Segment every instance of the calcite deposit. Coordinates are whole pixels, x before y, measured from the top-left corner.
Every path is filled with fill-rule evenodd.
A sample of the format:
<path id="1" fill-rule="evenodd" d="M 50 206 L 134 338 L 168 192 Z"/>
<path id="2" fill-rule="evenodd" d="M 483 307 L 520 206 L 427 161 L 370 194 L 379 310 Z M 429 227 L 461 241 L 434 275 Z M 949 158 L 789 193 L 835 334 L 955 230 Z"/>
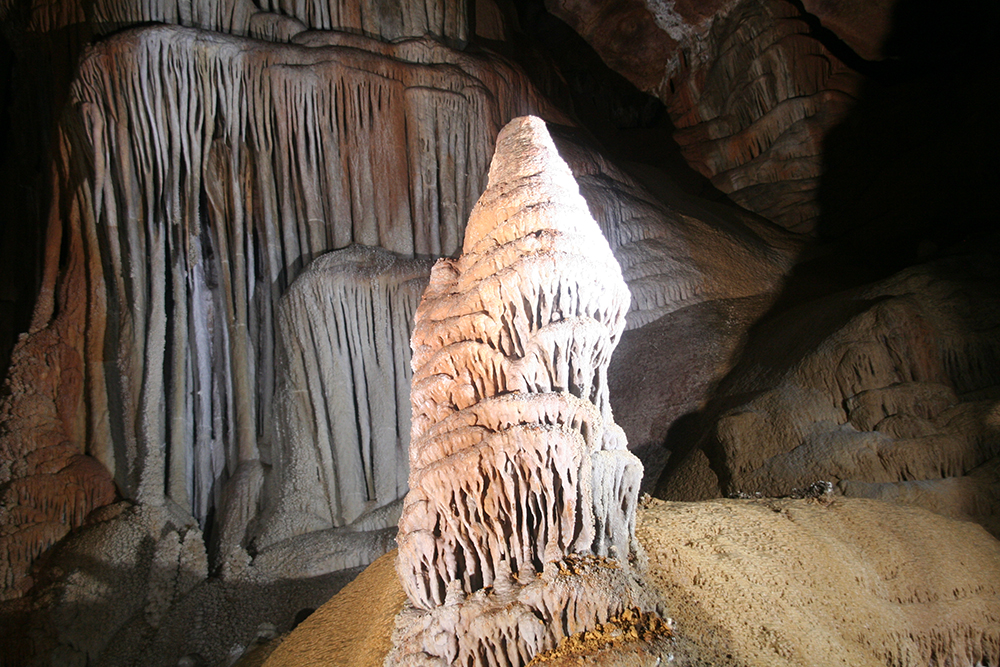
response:
<path id="1" fill-rule="evenodd" d="M 409 440 L 409 340 L 414 315 L 430 271 L 431 260 L 403 258 L 378 248 L 354 246 L 317 258 L 293 284 L 279 303 L 275 405 L 272 422 L 274 447 L 266 454 L 272 470 L 271 486 L 253 543 L 259 550 L 296 535 L 349 525 L 364 529 L 385 528 L 396 523 L 399 511 L 383 511 L 380 521 L 373 513 L 402 498 L 407 488 L 407 447 Z"/>
<path id="2" fill-rule="evenodd" d="M 400 574 L 412 602 L 424 609 L 443 604 L 452 581 L 467 593 L 492 585 L 502 561 L 512 573 L 540 571 L 544 564 L 574 553 L 629 555 L 641 465 L 625 448 L 624 436 L 614 423 L 608 399 L 606 373 L 611 354 L 624 326 L 630 296 L 613 256 L 540 119 L 516 119 L 501 132 L 490 173 L 490 184 L 471 214 L 461 258 L 438 261 L 417 314 L 413 337 L 413 421 L 410 452 L 410 486 L 400 523 Z"/>
<path id="3" fill-rule="evenodd" d="M 380 616 L 361 653 L 379 665 L 394 642 L 393 662 L 505 661 L 667 659 L 689 636 L 718 663 L 810 665 L 844 647 L 850 663 L 995 662 L 995 541 L 976 524 L 1000 536 L 1000 364 L 994 187 L 997 2 L 954 7 L 884 0 L 0 0 L 0 613 L 0 662 L 33 665 L 232 664 L 321 604 L 362 566 L 392 549 L 410 478 L 410 435 L 415 434 L 414 493 L 402 538 L 415 598 L 394 621 L 405 593 L 370 588 L 393 567 L 384 560 L 356 597 Z M 656 578 L 689 595 L 674 607 L 659 603 L 629 529 L 636 472 L 616 423 L 646 470 L 641 489 L 672 499 L 830 494 L 804 501 L 668 505 L 657 516 L 662 537 L 644 541 Z M 484 189 L 498 131 L 524 113 L 542 117 L 573 179 L 504 162 L 467 239 L 465 225 Z M 681 619 L 673 637 L 609 649 L 587 645 L 627 619 L 657 614 Z M 435 258 L 452 257 L 435 277 L 417 354 L 411 359 L 412 318 Z M 601 228 L 570 229 L 556 209 Z M 411 414 L 412 360 L 422 408 Z M 598 53 L 542 9 L 564 16 Z M 570 273 L 553 281 L 560 257 Z"/>
<path id="4" fill-rule="evenodd" d="M 48 272 L 32 331 L 18 357 L 23 359 L 5 420 L 28 409 L 23 385 L 61 414 L 51 439 L 67 452 L 88 454 L 104 469 L 101 491 L 88 488 L 88 509 L 112 501 L 114 483 L 123 497 L 153 503 L 176 501 L 212 534 L 212 562 L 238 564 L 290 537 L 347 526 L 368 530 L 391 526 L 406 484 L 409 418 L 397 416 L 409 390 L 409 321 L 411 295 L 394 288 L 368 302 L 360 265 L 342 271 L 347 309 L 310 310 L 334 302 L 314 283 L 291 288 L 306 266 L 332 249 L 364 244 L 398 254 L 449 255 L 461 249 L 464 221 L 483 187 L 495 134 L 504 120 L 529 110 L 561 123 L 569 122 L 511 64 L 490 52 L 462 53 L 424 36 L 387 43 L 347 32 L 303 31 L 289 44 L 274 44 L 169 25 L 120 32 L 89 47 L 69 95 L 73 103 L 63 120 L 56 174 L 62 181 L 51 212 Z M 746 214 L 708 210 L 691 198 L 665 203 L 595 151 L 579 133 L 565 132 L 558 140 L 635 296 L 626 320 L 633 329 L 693 303 L 774 292 L 796 249 L 775 226 Z M 90 511 L 81 505 L 76 521 L 37 527 L 41 514 L 20 512 L 6 530 L 18 563 L 9 571 L 11 590 L 24 591 L 31 561 Z M 27 474 L 15 462 L 51 438 L 25 438 L 25 428 L 10 422 L 11 480 Z M 386 312 L 385 326 L 359 327 L 367 305 Z M 58 252 L 62 238 L 72 260 L 59 274 Z M 385 415 L 373 431 L 365 413 Z M 13 532 L 35 536 L 22 548 Z M 37 352 L 56 343 L 59 355 Z M 319 351 L 323 339 L 336 349 Z"/>
<path id="5" fill-rule="evenodd" d="M 278 301 L 305 266 L 328 250 L 358 242 L 405 254 L 451 254 L 461 247 L 464 220 L 482 189 L 495 135 L 503 121 L 529 111 L 562 118 L 535 90 L 519 70 L 495 56 L 462 54 L 424 36 L 388 44 L 363 36 L 332 33 L 306 35 L 302 44 L 280 45 L 172 26 L 123 31 L 88 48 L 69 94 L 72 103 L 60 126 L 44 285 L 31 334 L 14 357 L 25 358 L 2 418 L 8 425 L 2 482 L 25 487 L 16 505 L 52 504 L 32 499 L 31 482 L 14 482 L 35 472 L 15 462 L 36 460 L 48 448 L 46 474 L 65 468 L 71 455 L 86 454 L 95 459 L 102 487 L 83 485 L 75 508 L 54 522 L 43 512 L 21 512 L 3 522 L 13 560 L 5 572 L 6 587 L 23 593 L 30 562 L 91 510 L 114 499 L 113 483 L 124 497 L 148 503 L 177 502 L 227 545 L 248 547 L 264 483 L 261 456 L 270 464 L 277 375 L 275 361 Z M 31 412 L 51 434 L 31 438 L 17 414 Z M 345 350 L 369 345 L 350 332 L 335 342 Z M 394 501 L 402 491 L 395 469 L 406 462 L 390 461 Z M 348 517 L 375 497 L 367 497 L 351 501 Z M 264 547 L 283 535 L 264 527 Z M 60 274 L 59 247 L 70 255 Z M 388 395 L 406 384 L 400 377 Z"/>
<path id="6" fill-rule="evenodd" d="M 335 30 L 364 34 L 387 41 L 429 34 L 461 44 L 468 38 L 468 9 L 466 0 L 455 0 L 395 3 L 390 5 L 374 0 L 349 1 L 345 0 L 265 0 L 261 2 L 246 0 L 104 0 L 86 3 L 78 0 L 60 3 L 37 3 L 30 11 L 31 28 L 40 32 L 82 24 L 99 33 L 112 32 L 125 26 L 151 22 L 181 25 L 212 31 L 275 41 L 288 41 L 297 34 L 309 30 Z"/>
<path id="7" fill-rule="evenodd" d="M 783 496 L 823 479 L 835 485 L 839 493 L 913 503 L 951 517 L 977 521 L 996 535 L 1000 533 L 1000 497 L 997 492 L 1000 445 L 1000 408 L 996 399 L 1000 377 L 1000 351 L 996 272 L 979 249 L 967 251 L 907 270 L 872 285 L 803 305 L 762 327 L 750 341 L 739 364 L 719 386 L 719 412 L 708 409 L 707 430 L 695 449 L 672 462 L 659 487 L 665 497 L 691 499 L 730 494 Z"/>
<path id="8" fill-rule="evenodd" d="M 417 612 L 398 640 L 402 656 L 429 651 L 448 664 L 492 664 L 495 659 L 521 664 L 573 628 L 606 620 L 610 592 L 622 586 L 635 596 L 626 579 L 637 549 L 634 537 L 635 509 L 643 465 L 627 450 L 623 433 L 614 423 L 608 399 L 607 366 L 624 326 L 630 296 L 617 264 L 540 118 L 527 117 L 513 120 L 499 135 L 488 188 L 471 213 L 460 258 L 438 260 L 417 313 L 413 336 L 413 419 L 410 449 L 410 487 L 399 523 L 397 571 L 409 599 L 418 610 L 431 610 L 469 598 L 455 617 Z M 624 573 L 625 583 L 588 586 L 586 582 L 533 581 L 568 557 L 607 559 L 607 567 Z M 438 631 L 457 637 L 438 651 L 429 645 Z M 497 603 L 481 593 L 492 588 L 508 599 Z M 479 620 L 485 612 L 493 620 L 487 625 Z"/>

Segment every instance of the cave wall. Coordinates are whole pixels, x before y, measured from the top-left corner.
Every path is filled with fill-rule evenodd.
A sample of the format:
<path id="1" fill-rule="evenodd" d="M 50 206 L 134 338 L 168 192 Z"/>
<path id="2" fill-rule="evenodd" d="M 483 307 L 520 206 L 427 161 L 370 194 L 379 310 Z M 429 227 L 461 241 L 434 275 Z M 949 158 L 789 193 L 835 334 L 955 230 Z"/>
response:
<path id="1" fill-rule="evenodd" d="M 62 396 L 61 432 L 48 438 L 52 445 L 91 456 L 111 474 L 121 496 L 157 505 L 168 499 L 188 509 L 203 526 L 240 464 L 259 460 L 259 440 L 268 437 L 274 390 L 275 312 L 280 296 L 311 259 L 331 249 L 359 242 L 404 254 L 447 255 L 457 250 L 468 209 L 481 190 L 493 138 L 502 120 L 532 110 L 561 118 L 517 70 L 490 56 L 469 57 L 423 39 L 388 46 L 360 36 L 313 37 L 307 46 L 279 46 L 166 25 L 124 32 L 103 40 L 84 55 L 60 129 L 59 185 L 47 249 L 58 254 L 60 236 L 73 246 L 65 273 L 51 256 L 35 326 L 42 336 L 54 336 L 75 360 L 51 368 L 54 386 L 33 391 Z M 5 484 L 36 470 L 10 470 L 10 465 L 48 444 L 11 425 L 4 440 Z M 45 505 L 44 493 L 21 493 L 10 487 L 10 509 Z M 34 352 L 16 352 L 12 376 L 31 377 Z M 60 516 L 63 528 L 81 524 L 85 509 Z M 23 577 L 28 556 L 9 571 L 10 584 Z M 23 533 L 36 521 L 14 512 L 14 525 Z M 48 468 L 58 469 L 69 457 L 48 454 Z M 240 491 L 252 506 L 259 488 Z M 397 160 L 390 147 L 411 157 Z"/>
<path id="2" fill-rule="evenodd" d="M 591 43 L 607 62 L 638 86 L 662 99 L 676 128 L 675 138 L 686 160 L 736 203 L 799 233 L 814 233 L 820 216 L 817 202 L 824 138 L 847 115 L 863 79 L 813 35 L 801 8 L 787 1 L 750 2 L 728 1 L 677 3 L 635 0 L 626 3 L 550 1 L 547 6 Z"/>

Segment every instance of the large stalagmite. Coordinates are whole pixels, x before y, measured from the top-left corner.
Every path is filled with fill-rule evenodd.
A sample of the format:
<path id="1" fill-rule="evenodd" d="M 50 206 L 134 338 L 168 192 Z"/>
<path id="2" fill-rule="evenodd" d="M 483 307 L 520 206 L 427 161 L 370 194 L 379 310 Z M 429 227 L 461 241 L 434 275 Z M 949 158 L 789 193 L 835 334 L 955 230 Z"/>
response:
<path id="1" fill-rule="evenodd" d="M 410 452 L 411 480 L 400 524 L 400 573 L 410 598 L 423 609 L 443 603 L 449 583 L 459 580 L 467 593 L 492 584 L 502 560 L 514 571 L 541 569 L 543 564 L 572 553 L 629 554 L 634 527 L 634 506 L 642 467 L 626 449 L 623 435 L 613 421 L 608 398 L 606 369 L 624 324 L 630 295 L 614 258 L 539 118 L 513 121 L 500 135 L 487 189 L 471 214 L 461 258 L 438 261 L 418 312 L 413 337 L 413 420 Z"/>
<path id="2" fill-rule="evenodd" d="M 614 423 L 608 399 L 607 366 L 624 326 L 630 296 L 616 261 L 540 119 L 527 117 L 514 120 L 499 135 L 487 189 L 471 213 L 461 258 L 439 260 L 417 313 L 413 337 L 412 435 L 410 449 L 410 485 L 399 526 L 397 569 L 408 597 L 415 607 L 428 611 L 487 588 L 510 592 L 514 581 L 527 588 L 550 565 L 576 556 L 617 557 L 625 567 L 635 553 L 635 510 L 643 465 L 626 449 L 623 432 Z M 527 658 L 550 644 L 566 628 L 549 626 L 561 612 L 572 620 L 555 626 L 585 626 L 610 610 L 605 598 L 612 587 L 601 592 L 598 612 L 586 591 L 576 591 L 574 607 L 560 594 L 536 607 L 520 598 L 520 604 L 533 609 L 542 625 L 528 632 L 522 622 L 497 622 L 490 628 L 463 627 L 462 620 L 447 622 L 441 627 L 461 638 L 453 650 L 435 654 L 449 663 L 472 655 L 477 664 L 491 664 L 493 653 Z M 469 608 L 490 604 L 477 599 Z"/>

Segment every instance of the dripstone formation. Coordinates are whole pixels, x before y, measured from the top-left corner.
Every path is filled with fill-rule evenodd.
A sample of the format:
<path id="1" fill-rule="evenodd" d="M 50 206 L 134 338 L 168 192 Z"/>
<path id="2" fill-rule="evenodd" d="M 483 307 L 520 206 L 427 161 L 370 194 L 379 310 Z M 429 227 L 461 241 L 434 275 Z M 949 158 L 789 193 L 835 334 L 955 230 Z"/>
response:
<path id="1" fill-rule="evenodd" d="M 554 583 L 555 564 L 587 555 L 590 567 L 627 578 L 635 551 L 635 510 L 643 465 L 627 450 L 623 431 L 615 425 L 608 400 L 607 366 L 625 324 L 630 294 L 609 247 L 589 213 L 570 172 L 553 145 L 543 121 L 528 116 L 514 120 L 500 132 L 486 190 L 470 216 L 461 258 L 438 260 L 416 316 L 413 337 L 412 422 L 409 487 L 399 525 L 397 569 L 410 602 L 422 611 L 447 606 L 440 614 L 416 615 L 426 641 L 402 630 L 396 644 L 412 641 L 401 653 L 422 653 L 463 664 L 524 664 L 536 651 L 550 649 L 559 638 L 606 620 L 634 591 L 615 603 L 617 584 L 601 586 L 602 592 L 590 596 L 585 574 L 571 585 Z M 475 618 L 497 605 L 504 611 L 478 634 Z M 458 638 L 445 646 L 433 637 L 440 632 Z M 463 599 L 463 610 L 447 612 Z M 491 606 L 488 595 L 504 599 Z"/>

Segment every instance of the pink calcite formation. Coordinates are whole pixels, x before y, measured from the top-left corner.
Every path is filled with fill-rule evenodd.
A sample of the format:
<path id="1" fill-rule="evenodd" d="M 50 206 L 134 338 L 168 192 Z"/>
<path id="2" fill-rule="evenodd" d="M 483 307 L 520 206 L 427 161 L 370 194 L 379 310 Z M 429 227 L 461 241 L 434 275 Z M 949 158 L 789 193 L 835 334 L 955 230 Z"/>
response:
<path id="1" fill-rule="evenodd" d="M 614 422 L 608 398 L 607 366 L 625 324 L 630 297 L 618 264 L 540 118 L 518 117 L 501 131 L 489 175 L 489 186 L 471 213 L 460 258 L 438 260 L 417 313 L 413 336 L 412 422 L 409 487 L 399 527 L 397 568 L 410 601 L 420 609 L 441 606 L 452 592 L 467 594 L 492 585 L 509 571 L 520 581 L 570 554 L 590 554 L 626 560 L 634 550 L 635 507 L 643 465 L 627 450 L 623 431 Z"/>

